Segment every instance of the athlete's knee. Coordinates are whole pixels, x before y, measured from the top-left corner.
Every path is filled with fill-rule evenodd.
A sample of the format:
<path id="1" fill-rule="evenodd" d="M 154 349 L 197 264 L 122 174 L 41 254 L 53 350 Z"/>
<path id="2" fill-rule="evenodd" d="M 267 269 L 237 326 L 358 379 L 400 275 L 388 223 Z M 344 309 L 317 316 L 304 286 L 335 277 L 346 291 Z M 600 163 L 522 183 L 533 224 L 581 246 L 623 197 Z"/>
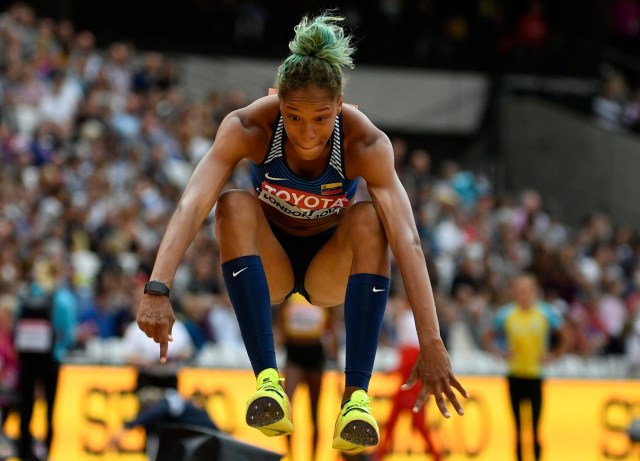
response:
<path id="1" fill-rule="evenodd" d="M 368 201 L 363 201 L 353 205 L 350 210 L 350 232 L 353 240 L 362 242 L 368 240 L 369 243 L 373 243 L 383 245 L 387 245 L 386 235 L 378 214 L 372 202 Z"/>
<path id="2" fill-rule="evenodd" d="M 215 217 L 216 221 L 229 218 L 242 218 L 245 214 L 249 216 L 255 216 L 256 205 L 254 196 L 249 191 L 233 189 L 226 191 L 220 195 L 216 203 L 215 212 Z"/>
<path id="3" fill-rule="evenodd" d="M 229 190 L 220 195 L 216 203 L 215 214 L 215 231 L 218 239 L 222 239 L 223 235 L 227 235 L 237 229 L 242 229 L 245 233 L 256 227 L 259 206 L 256 202 L 255 198 L 250 192 L 241 190 Z"/>

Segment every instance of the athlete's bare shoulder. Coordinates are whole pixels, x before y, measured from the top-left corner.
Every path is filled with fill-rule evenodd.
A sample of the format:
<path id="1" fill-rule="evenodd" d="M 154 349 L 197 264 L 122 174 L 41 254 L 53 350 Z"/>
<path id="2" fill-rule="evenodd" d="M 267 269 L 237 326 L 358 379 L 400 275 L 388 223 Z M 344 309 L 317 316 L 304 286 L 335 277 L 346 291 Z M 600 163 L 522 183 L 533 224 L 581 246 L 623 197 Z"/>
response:
<path id="1" fill-rule="evenodd" d="M 236 117 L 245 128 L 250 130 L 257 129 L 266 129 L 270 131 L 275 121 L 279 111 L 279 100 L 277 95 L 268 95 L 258 99 L 246 106 L 231 113 L 230 116 Z"/>
<path id="2" fill-rule="evenodd" d="M 273 125 L 277 118 L 279 111 L 279 101 L 276 94 L 262 97 L 242 108 L 233 111 L 224 118 L 216 137 L 216 141 L 221 140 L 226 144 L 230 143 L 235 145 L 245 152 L 247 157 L 259 162 L 264 155 L 271 139 Z"/>
<path id="3" fill-rule="evenodd" d="M 342 114 L 343 142 L 348 177 L 362 176 L 371 165 L 378 165 L 393 161 L 393 152 L 388 136 L 381 130 L 362 112 L 355 107 L 343 104 Z"/>

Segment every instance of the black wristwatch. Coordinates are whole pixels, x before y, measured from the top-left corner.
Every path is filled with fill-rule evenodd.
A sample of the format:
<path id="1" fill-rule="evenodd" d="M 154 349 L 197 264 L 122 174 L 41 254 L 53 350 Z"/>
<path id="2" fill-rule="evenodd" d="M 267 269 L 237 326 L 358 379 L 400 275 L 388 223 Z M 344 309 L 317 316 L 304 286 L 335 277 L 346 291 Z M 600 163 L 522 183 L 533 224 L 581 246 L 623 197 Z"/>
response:
<path id="1" fill-rule="evenodd" d="M 170 289 L 165 283 L 153 280 L 146 283 L 144 287 L 144 294 L 163 295 L 169 297 L 170 293 Z"/>

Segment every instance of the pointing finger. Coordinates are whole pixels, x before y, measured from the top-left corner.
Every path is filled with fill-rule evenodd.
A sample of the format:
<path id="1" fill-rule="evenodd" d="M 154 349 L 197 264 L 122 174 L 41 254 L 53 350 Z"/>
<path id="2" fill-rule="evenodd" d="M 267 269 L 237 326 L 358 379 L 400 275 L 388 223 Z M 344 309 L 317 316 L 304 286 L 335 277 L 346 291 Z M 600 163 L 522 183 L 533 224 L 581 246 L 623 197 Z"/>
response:
<path id="1" fill-rule="evenodd" d="M 157 343 L 159 343 L 160 347 L 160 363 L 166 363 L 167 359 L 168 351 L 168 343 L 173 340 L 171 334 L 167 334 L 166 331 L 158 333 L 158 338 L 155 338 Z"/>
<path id="2" fill-rule="evenodd" d="M 167 359 L 168 349 L 168 341 L 162 341 L 164 342 L 160 342 L 160 362 L 162 363 L 166 363 Z"/>

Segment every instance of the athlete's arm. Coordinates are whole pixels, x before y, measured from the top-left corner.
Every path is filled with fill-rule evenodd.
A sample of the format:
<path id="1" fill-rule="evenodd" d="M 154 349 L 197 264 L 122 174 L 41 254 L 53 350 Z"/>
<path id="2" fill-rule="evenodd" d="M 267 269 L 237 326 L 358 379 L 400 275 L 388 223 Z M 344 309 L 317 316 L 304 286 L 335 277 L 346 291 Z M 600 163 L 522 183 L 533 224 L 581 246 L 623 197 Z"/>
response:
<path id="1" fill-rule="evenodd" d="M 215 142 L 196 167 L 169 222 L 159 248 L 150 280 L 161 281 L 171 286 L 178 266 L 182 257 L 211 210 L 236 165 L 241 159 L 249 157 L 260 149 L 265 150 L 264 139 L 269 137 L 263 125 L 257 122 L 260 110 L 254 105 L 231 113 L 223 121 L 218 130 Z M 175 319 L 169 300 L 165 296 L 145 295 L 140 304 L 137 316 L 137 322 L 141 330 L 160 344 L 160 361 L 166 361 L 168 342 L 172 340 L 171 332 Z"/>
<path id="2" fill-rule="evenodd" d="M 391 144 L 387 136 L 368 122 L 365 116 L 359 125 L 362 129 L 362 135 L 349 145 L 353 148 L 347 153 L 348 168 L 365 179 L 373 202 L 386 233 L 389 244 L 397 263 L 413 313 L 420 342 L 420 356 L 405 386 L 412 387 L 418 379 L 422 379 L 422 388 L 414 408 L 415 412 L 424 404 L 429 395 L 433 395 L 442 414 L 448 418 L 449 414 L 443 394 L 448 398 L 459 413 L 464 413 L 453 389 L 453 387 L 466 397 L 466 391 L 453 375 L 448 355 L 440 336 L 435 304 L 425 260 L 408 196 L 395 171 Z"/>
<path id="3" fill-rule="evenodd" d="M 221 124 L 213 145 L 198 164 L 185 189 L 169 222 L 158 251 L 157 258 L 151 277 L 155 280 L 165 282 L 170 287 L 178 265 L 184 253 L 207 217 L 236 165 L 241 159 L 247 156 L 246 145 L 250 138 L 250 134 L 236 114 L 230 114 Z"/>

